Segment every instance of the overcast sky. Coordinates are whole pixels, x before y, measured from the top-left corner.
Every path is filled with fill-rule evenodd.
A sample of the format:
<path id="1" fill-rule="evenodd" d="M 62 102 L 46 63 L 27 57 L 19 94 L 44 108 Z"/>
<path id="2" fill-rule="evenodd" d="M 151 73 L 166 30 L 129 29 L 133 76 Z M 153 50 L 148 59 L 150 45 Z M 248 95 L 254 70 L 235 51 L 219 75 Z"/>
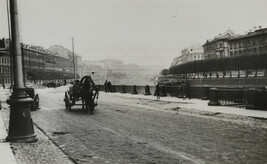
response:
<path id="1" fill-rule="evenodd" d="M 19 8 L 22 42 L 27 44 L 40 45 L 45 48 L 57 44 L 72 49 L 71 38 L 74 37 L 75 47 L 75 52 L 81 55 L 84 59 L 95 60 L 107 58 L 120 59 L 125 61 L 125 63 L 135 63 L 141 65 L 162 65 L 168 68 L 174 58 L 180 55 L 182 49 L 194 44 L 204 44 L 206 40 L 226 31 L 229 27 L 237 33 L 242 34 L 255 26 L 261 26 L 267 29 L 267 0 L 261 0 L 172 0 L 19 0 Z M 7 37 L 8 35 L 6 0 L 0 0 L 0 37 Z"/>

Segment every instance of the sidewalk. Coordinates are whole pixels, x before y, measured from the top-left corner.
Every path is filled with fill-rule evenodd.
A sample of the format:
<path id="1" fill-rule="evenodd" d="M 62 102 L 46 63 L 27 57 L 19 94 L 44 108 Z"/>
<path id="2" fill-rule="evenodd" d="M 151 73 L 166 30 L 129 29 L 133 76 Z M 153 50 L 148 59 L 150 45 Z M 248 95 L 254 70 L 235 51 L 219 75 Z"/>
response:
<path id="1" fill-rule="evenodd" d="M 7 104 L 2 100 L 5 100 L 8 92 L 6 90 L 0 89 L 0 98 L 2 101 L 2 105 L 3 109 L 0 112 L 0 164 L 37 164 L 35 163 L 44 164 L 72 164 L 74 163 L 72 159 L 60 149 L 58 145 L 57 145 L 42 131 L 34 124 L 34 130 L 38 140 L 37 142 L 29 143 L 14 143 L 6 142 L 7 133 L 10 110 Z"/>
<path id="2" fill-rule="evenodd" d="M 267 119 L 267 108 L 266 106 L 266 111 L 260 110 L 251 110 L 243 108 L 234 107 L 224 106 L 208 106 L 208 104 L 209 100 L 191 99 L 190 100 L 188 99 L 184 100 L 180 98 L 174 97 L 160 97 L 160 99 L 158 100 L 156 100 L 156 97 L 152 96 L 151 95 L 147 96 L 140 94 L 135 95 L 126 93 L 127 94 L 115 93 L 110 93 L 117 96 L 121 96 L 131 98 L 136 98 L 152 100 L 168 102 L 177 103 L 180 105 L 178 106 L 184 109 L 190 109 L 194 110 L 210 112 L 236 115 L 252 117 L 259 118 L 263 118 Z M 104 91 L 103 94 L 105 94 Z"/>
<path id="3" fill-rule="evenodd" d="M 0 116 L 0 163 L 3 164 L 17 164 L 16 160 L 10 146 L 10 143 L 5 141 L 6 136 L 7 138 L 7 133 L 3 120 L 1 113 Z"/>

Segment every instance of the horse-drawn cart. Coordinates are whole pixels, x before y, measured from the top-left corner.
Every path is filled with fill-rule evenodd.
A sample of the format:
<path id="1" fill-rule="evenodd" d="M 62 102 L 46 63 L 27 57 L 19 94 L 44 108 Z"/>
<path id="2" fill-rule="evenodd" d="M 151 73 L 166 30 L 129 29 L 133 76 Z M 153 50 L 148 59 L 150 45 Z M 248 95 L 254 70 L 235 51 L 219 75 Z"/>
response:
<path id="1" fill-rule="evenodd" d="M 65 92 L 65 96 L 64 100 L 65 102 L 65 106 L 68 111 L 70 111 L 72 110 L 72 106 L 77 105 L 82 105 L 82 110 L 86 112 L 90 111 L 90 114 L 93 114 L 94 109 L 97 104 L 98 94 L 98 89 L 95 85 L 93 81 L 90 76 L 84 76 L 80 81 L 78 80 L 74 82 L 76 83 L 72 86 L 66 91 Z"/>

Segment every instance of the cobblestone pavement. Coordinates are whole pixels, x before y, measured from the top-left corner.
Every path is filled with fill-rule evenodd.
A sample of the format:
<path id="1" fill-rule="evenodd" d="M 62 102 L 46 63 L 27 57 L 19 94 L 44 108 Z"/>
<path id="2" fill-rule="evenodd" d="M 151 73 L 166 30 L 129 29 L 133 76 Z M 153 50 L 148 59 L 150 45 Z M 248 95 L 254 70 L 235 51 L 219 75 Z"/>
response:
<path id="1" fill-rule="evenodd" d="M 205 117 L 197 115 L 187 115 L 175 110 L 179 110 L 179 104 L 171 103 L 166 104 L 159 102 L 155 103 L 150 100 L 128 99 L 124 99 L 120 97 L 116 97 L 112 94 L 101 94 L 99 104 L 93 116 L 84 113 L 78 109 L 69 112 L 64 109 L 63 98 L 63 93 L 53 93 L 58 95 L 58 100 L 48 94 L 41 97 L 43 109 L 31 114 L 36 124 L 41 128 L 68 154 L 79 163 L 267 163 L 267 140 L 266 142 L 267 129 L 241 120 L 237 121 L 232 119 L 223 119 L 219 117 Z"/>
<path id="2" fill-rule="evenodd" d="M 16 160 L 18 164 L 72 164 L 74 163 L 70 157 L 62 152 L 61 149 L 54 144 L 52 140 L 50 140 L 48 136 L 47 136 L 39 129 L 35 126 L 35 132 L 38 137 L 38 141 L 37 142 L 29 143 L 11 143 L 11 148 L 15 156 Z M 6 125 L 7 128 L 8 126 L 9 114 L 9 110 L 6 110 L 1 112 L 3 118 Z"/>
<path id="3" fill-rule="evenodd" d="M 147 164 L 158 163 L 233 163 L 267 163 L 267 129 L 265 120 L 238 119 L 226 117 L 209 113 L 200 113 L 188 112 L 184 109 L 180 109 L 178 103 L 171 103 L 157 102 L 150 100 L 132 99 L 115 96 L 111 94 L 100 93 L 99 105 L 98 105 L 93 115 L 85 114 L 77 107 L 71 112 L 65 110 L 63 99 L 64 97 L 64 92 L 50 92 L 52 93 L 40 94 L 41 105 L 42 109 L 31 113 L 35 124 L 63 150 L 63 159 L 67 158 L 64 153 L 68 155 L 78 163 L 118 163 L 122 164 L 129 163 L 143 163 Z M 15 145 L 16 148 L 20 149 L 19 145 Z M 38 138 L 43 135 L 38 134 Z"/>

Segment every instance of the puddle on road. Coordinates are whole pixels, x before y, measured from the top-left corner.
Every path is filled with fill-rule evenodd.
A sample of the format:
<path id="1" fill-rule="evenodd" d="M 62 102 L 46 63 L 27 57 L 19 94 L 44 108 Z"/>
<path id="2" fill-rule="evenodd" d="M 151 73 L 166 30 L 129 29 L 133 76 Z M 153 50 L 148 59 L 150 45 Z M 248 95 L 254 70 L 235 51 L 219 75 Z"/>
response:
<path id="1" fill-rule="evenodd" d="M 116 112 L 125 113 L 128 111 L 118 110 L 119 109 L 115 110 Z"/>
<path id="2" fill-rule="evenodd" d="M 70 133 L 68 132 L 53 132 L 53 135 L 64 135 Z"/>
<path id="3" fill-rule="evenodd" d="M 178 111 L 182 108 L 180 107 L 173 107 L 175 108 L 170 108 L 168 110 L 168 108 L 164 110 L 177 111 Z"/>

